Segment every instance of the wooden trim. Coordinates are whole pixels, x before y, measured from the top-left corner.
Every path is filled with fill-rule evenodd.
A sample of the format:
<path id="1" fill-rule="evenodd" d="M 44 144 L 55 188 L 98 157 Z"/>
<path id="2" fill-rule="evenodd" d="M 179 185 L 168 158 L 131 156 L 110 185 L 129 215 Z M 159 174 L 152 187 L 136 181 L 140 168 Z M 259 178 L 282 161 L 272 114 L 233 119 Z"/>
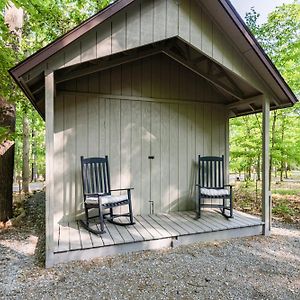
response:
<path id="1" fill-rule="evenodd" d="M 269 158 L 270 154 L 269 145 L 270 133 L 269 135 L 270 125 L 269 126 L 270 118 L 270 101 L 268 97 L 264 97 L 263 102 L 263 107 L 262 130 L 263 128 L 262 137 L 262 195 L 262 221 L 264 222 L 263 235 L 270 235 L 271 225 L 271 197 L 269 177 Z"/>
<path id="2" fill-rule="evenodd" d="M 74 91 L 60 90 L 61 91 L 57 91 L 58 95 L 62 95 L 81 96 L 97 96 L 108 99 L 118 99 L 123 100 L 142 101 L 151 102 L 172 103 L 178 103 L 185 104 L 183 103 L 194 104 L 211 104 L 223 106 L 225 107 L 225 104 L 219 102 L 199 101 L 188 100 L 167 99 L 151 97 L 131 96 L 121 95 L 103 94 L 99 93 L 87 92 L 78 92 Z"/>
<path id="3" fill-rule="evenodd" d="M 55 87 L 54 82 L 54 76 L 53 72 L 45 75 L 45 99 L 46 129 L 46 266 L 50 266 L 52 264 L 53 256 L 53 248 L 54 250 L 53 242 L 54 235 L 53 224 L 53 209 L 52 204 L 54 192 L 53 173 L 53 166 L 54 144 L 54 91 Z"/>
<path id="4" fill-rule="evenodd" d="M 237 12 L 234 7 L 229 0 L 217 0 L 223 8 L 234 24 L 239 30 L 248 43 L 251 50 L 253 50 L 268 71 L 269 73 L 285 94 L 288 98 L 293 104 L 298 101 L 295 95 L 290 88 L 283 78 L 278 70 L 270 59 L 265 52 L 256 39 Z"/>

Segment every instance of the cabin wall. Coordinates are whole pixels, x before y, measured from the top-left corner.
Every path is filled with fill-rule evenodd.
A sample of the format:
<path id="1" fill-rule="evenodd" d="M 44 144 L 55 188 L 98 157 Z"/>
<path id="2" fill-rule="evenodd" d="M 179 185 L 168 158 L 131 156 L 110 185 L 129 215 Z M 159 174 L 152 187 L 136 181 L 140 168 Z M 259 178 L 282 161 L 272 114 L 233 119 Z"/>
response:
<path id="1" fill-rule="evenodd" d="M 133 208 L 135 214 L 150 214 L 150 200 L 154 202 L 154 213 L 196 209 L 194 199 L 197 165 L 197 155 L 228 155 L 228 113 L 224 105 L 212 103 L 214 90 L 191 72 L 169 69 L 164 68 L 164 64 L 170 61 L 162 56 L 157 60 L 145 59 L 139 66 L 137 62 L 122 66 L 71 82 L 62 88 L 69 88 L 72 92 L 57 91 L 55 102 L 54 165 L 54 191 L 54 224 L 78 216 L 83 210 L 80 165 L 80 156 L 96 156 L 109 155 L 112 188 L 133 187 Z M 135 75 L 134 68 L 141 69 L 144 63 L 148 66 L 155 65 L 140 76 Z M 181 85 L 174 74 L 184 75 Z M 154 67 L 160 65 L 165 72 L 160 78 L 161 70 Z M 151 155 L 155 156 L 152 161 L 147 158 Z"/>
<path id="2" fill-rule="evenodd" d="M 230 38 L 223 33 L 221 29 L 201 6 L 201 1 L 189 0 L 145 0 L 141 1 L 136 1 L 127 8 L 121 11 L 90 31 L 67 47 L 48 59 L 45 63 L 40 65 L 28 73 L 25 78 L 29 80 L 46 69 L 54 70 L 112 54 L 158 41 L 164 39 L 178 36 L 190 43 L 196 48 L 237 74 L 243 78 L 265 94 L 270 92 L 267 84 L 263 82 L 249 62 L 248 63 Z"/>
<path id="3" fill-rule="evenodd" d="M 103 71 L 80 78 L 59 84 L 58 91 L 69 91 L 97 93 L 107 95 L 118 95 L 134 97 L 147 97 L 159 99 L 186 100 L 200 101 L 203 102 L 224 103 L 224 95 L 210 83 L 198 75 L 163 54 L 158 54 L 151 57 L 144 58 L 138 61 L 128 63 Z"/>

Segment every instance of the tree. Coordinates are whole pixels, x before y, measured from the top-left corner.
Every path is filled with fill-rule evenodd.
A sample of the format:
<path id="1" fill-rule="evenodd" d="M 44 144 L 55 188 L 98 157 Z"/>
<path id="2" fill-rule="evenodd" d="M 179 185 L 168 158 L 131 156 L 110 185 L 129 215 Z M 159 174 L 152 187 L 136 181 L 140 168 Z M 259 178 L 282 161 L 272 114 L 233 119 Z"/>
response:
<path id="1" fill-rule="evenodd" d="M 300 4 L 295 1 L 293 4 L 283 5 L 278 7 L 270 14 L 266 23 L 261 25 L 256 24 L 260 15 L 252 8 L 250 12 L 246 14 L 246 23 L 250 29 L 296 95 L 300 97 Z M 299 132 L 299 119 L 300 105 L 296 104 L 293 108 L 282 109 L 271 113 L 270 124 L 270 152 L 271 156 L 270 163 L 270 179 L 273 168 L 279 170 L 280 174 L 280 180 L 283 180 L 283 171 L 287 176 L 287 167 L 300 164 L 300 153 L 296 151 L 300 136 L 295 132 Z M 238 143 L 249 144 L 253 144 L 255 138 L 249 135 L 249 128 L 248 123 L 255 122 L 254 116 L 246 116 L 243 123 L 237 120 L 232 120 L 231 124 L 232 128 L 239 126 L 239 130 L 236 136 L 231 139 L 231 146 L 232 150 L 231 154 L 233 161 L 237 162 L 237 154 L 234 149 L 238 148 Z M 240 160 L 245 164 L 246 160 L 242 153 Z M 241 168 L 235 162 L 235 168 Z M 257 155 L 260 153 L 258 149 Z"/>

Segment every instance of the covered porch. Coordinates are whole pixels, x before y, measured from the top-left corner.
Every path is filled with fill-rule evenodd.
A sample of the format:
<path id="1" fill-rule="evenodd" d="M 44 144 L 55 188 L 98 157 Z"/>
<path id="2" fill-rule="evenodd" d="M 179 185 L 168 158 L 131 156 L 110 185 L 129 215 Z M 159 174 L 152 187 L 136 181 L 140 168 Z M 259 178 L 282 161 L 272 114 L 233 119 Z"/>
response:
<path id="1" fill-rule="evenodd" d="M 195 213 L 191 211 L 187 211 L 135 216 L 135 225 L 125 226 L 119 226 L 106 222 L 105 227 L 106 234 L 96 235 L 85 230 L 78 221 L 68 222 L 60 224 L 55 234 L 55 245 L 53 255 L 55 264 L 75 260 L 89 259 L 93 258 L 146 250 L 162 249 L 199 242 L 203 242 L 258 235 L 263 234 L 263 227 L 264 223 L 260 218 L 241 212 L 234 210 L 234 219 L 226 219 L 217 210 L 205 209 L 200 219 L 195 219 Z M 95 222 L 94 227 L 98 226 Z"/>

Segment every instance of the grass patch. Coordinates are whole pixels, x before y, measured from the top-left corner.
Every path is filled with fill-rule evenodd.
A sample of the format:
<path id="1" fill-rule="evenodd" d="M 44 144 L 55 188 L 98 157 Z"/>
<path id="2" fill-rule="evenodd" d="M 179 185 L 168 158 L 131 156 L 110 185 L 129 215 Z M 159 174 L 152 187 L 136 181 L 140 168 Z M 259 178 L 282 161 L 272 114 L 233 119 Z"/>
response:
<path id="1" fill-rule="evenodd" d="M 282 221 L 296 223 L 300 223 L 300 182 L 298 185 L 294 185 L 291 189 L 289 183 L 282 183 L 279 189 L 273 188 L 272 191 L 272 215 L 274 219 L 279 219 Z M 261 186 L 250 183 L 243 182 L 239 182 L 234 185 L 234 208 L 241 211 L 255 215 L 261 215 L 261 208 L 262 204 L 261 199 Z"/>
<path id="2" fill-rule="evenodd" d="M 300 190 L 298 189 L 275 189 L 271 192 L 274 194 L 285 195 L 300 195 Z"/>

